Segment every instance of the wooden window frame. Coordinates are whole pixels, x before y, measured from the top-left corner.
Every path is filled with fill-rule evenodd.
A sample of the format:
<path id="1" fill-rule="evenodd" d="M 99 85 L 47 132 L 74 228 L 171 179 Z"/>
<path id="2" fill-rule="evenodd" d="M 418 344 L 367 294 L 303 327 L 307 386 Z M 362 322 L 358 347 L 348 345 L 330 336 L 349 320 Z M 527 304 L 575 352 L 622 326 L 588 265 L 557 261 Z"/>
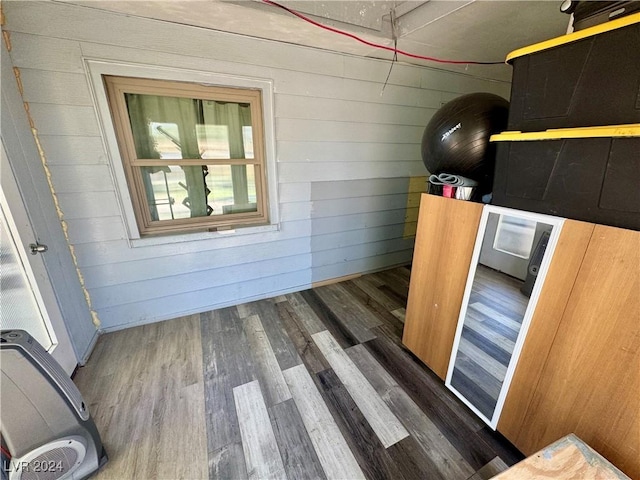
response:
<path id="1" fill-rule="evenodd" d="M 239 87 L 228 87 L 178 81 L 119 76 L 103 75 L 104 84 L 128 188 L 137 225 L 141 236 L 225 230 L 241 227 L 269 225 L 269 211 L 265 157 L 265 143 L 263 119 L 262 93 L 260 89 Z M 250 104 L 253 142 L 253 158 L 209 159 L 142 159 L 137 157 L 129 115 L 124 96 L 129 93 L 188 98 Z M 257 211 L 240 213 L 167 220 L 152 220 L 143 182 L 140 167 L 178 165 L 190 166 L 209 165 L 250 165 L 254 167 Z"/>

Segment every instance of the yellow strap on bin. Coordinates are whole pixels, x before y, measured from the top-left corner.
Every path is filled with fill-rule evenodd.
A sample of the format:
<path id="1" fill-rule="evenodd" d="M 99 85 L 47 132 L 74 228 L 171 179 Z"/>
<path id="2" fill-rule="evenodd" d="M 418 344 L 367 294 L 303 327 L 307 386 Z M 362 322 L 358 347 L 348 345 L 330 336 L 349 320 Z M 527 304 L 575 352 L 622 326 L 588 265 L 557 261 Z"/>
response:
<path id="1" fill-rule="evenodd" d="M 579 40 L 595 35 L 627 26 L 633 24 L 640 23 L 640 13 L 635 13 L 630 15 L 614 20 L 558 37 L 541 42 L 515 50 L 508 54 L 506 58 L 506 64 L 515 58 L 527 55 Z"/>
<path id="2" fill-rule="evenodd" d="M 622 125 L 572 128 L 550 129 L 545 131 L 537 132 L 505 131 L 499 134 L 495 134 L 490 137 L 490 142 L 511 141 L 528 141 L 553 140 L 579 138 L 610 137 L 640 137 L 640 124 L 627 124 Z"/>

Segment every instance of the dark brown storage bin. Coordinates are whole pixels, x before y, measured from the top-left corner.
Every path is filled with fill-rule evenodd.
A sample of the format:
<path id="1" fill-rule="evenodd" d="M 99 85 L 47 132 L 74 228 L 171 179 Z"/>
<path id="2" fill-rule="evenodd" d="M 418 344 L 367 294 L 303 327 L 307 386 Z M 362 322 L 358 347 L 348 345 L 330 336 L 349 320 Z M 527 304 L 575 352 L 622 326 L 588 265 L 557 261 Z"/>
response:
<path id="1" fill-rule="evenodd" d="M 640 230 L 640 137 L 568 138 L 553 140 L 529 141 L 502 141 L 497 143 L 497 151 L 492 204 L 635 230 Z"/>
<path id="2" fill-rule="evenodd" d="M 640 122 L 640 12 L 617 20 L 513 52 L 508 56 L 508 61 L 514 65 L 508 126 L 508 130 L 539 131 L 554 128 L 566 128 L 599 125 L 631 124 Z M 562 43 L 583 36 L 584 38 Z M 600 30 L 614 28 L 607 31 Z"/>

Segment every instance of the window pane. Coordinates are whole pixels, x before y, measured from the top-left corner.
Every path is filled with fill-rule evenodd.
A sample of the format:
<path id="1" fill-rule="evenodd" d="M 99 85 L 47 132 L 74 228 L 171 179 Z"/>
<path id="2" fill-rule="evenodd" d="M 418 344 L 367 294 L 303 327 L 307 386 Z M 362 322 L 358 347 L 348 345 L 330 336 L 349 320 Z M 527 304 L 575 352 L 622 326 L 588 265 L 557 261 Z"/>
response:
<path id="1" fill-rule="evenodd" d="M 160 158 L 165 159 L 234 159 L 253 158 L 253 146 L 251 124 L 251 109 L 249 104 L 198 99 L 126 93 L 125 97 L 131 125 L 137 158 L 142 159 Z"/>
<path id="2" fill-rule="evenodd" d="M 255 169 L 253 165 L 219 165 L 185 166 L 168 165 L 163 167 L 140 167 L 142 178 L 145 187 L 147 200 L 151 214 L 151 220 L 156 221 L 223 215 L 235 213 L 257 212 Z"/>
<path id="3" fill-rule="evenodd" d="M 180 135 L 178 125 L 173 123 L 150 122 L 149 127 L 149 133 L 152 137 L 155 147 L 155 151 L 161 159 L 182 159 L 182 153 L 180 147 Z"/>
<path id="4" fill-rule="evenodd" d="M 501 214 L 496 234 L 493 249 L 526 259 L 529 258 L 534 239 L 537 224 L 535 221 Z"/>
<path id="5" fill-rule="evenodd" d="M 225 125 L 209 125 L 199 124 L 196 128 L 201 155 L 202 159 L 227 159 L 231 158 L 231 154 L 229 144 L 229 128 Z"/>
<path id="6" fill-rule="evenodd" d="M 202 114 L 202 122 L 201 134 L 198 139 L 203 159 L 211 158 L 222 159 L 235 158 L 253 158 L 253 147 L 251 135 L 251 114 L 250 105 L 228 102 L 207 101 L 201 102 Z"/>
<path id="7" fill-rule="evenodd" d="M 245 156 L 245 158 L 250 159 L 254 159 L 253 135 L 252 128 L 249 126 L 243 126 L 242 129 L 243 141 Z"/>

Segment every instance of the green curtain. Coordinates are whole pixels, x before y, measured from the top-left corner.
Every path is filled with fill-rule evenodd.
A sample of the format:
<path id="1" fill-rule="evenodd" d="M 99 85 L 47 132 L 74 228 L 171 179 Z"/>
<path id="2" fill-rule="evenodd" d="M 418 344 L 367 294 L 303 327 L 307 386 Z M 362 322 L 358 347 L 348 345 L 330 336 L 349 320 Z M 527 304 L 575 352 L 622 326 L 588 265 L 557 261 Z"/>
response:
<path id="1" fill-rule="evenodd" d="M 227 126 L 230 156 L 232 158 L 245 158 L 244 145 L 242 131 L 242 126 L 251 126 L 251 113 L 249 104 L 228 103 L 213 101 L 205 101 L 203 104 L 203 118 L 205 124 L 223 125 Z M 248 192 L 247 170 L 245 165 L 232 165 L 231 169 L 234 204 L 239 205 L 249 204 Z"/>
<path id="2" fill-rule="evenodd" d="M 133 133 L 133 138 L 137 156 L 139 158 L 146 158 L 151 159 L 160 157 L 155 148 L 155 144 L 153 139 L 147 132 L 148 127 L 145 120 L 145 102 L 142 95 L 130 94 L 126 94 L 126 98 L 130 121 Z M 150 212 L 151 220 L 156 221 L 159 219 L 151 182 L 150 173 L 155 173 L 157 170 L 150 171 L 146 168 L 142 170 L 142 179 L 144 184 L 146 197 Z"/>
<path id="3" fill-rule="evenodd" d="M 127 94 L 127 102 L 136 150 L 138 158 L 160 158 L 155 148 L 155 142 L 150 130 L 151 122 L 166 123 L 172 123 L 178 125 L 179 137 L 175 140 L 182 153 L 182 158 L 189 159 L 196 159 L 201 158 L 195 125 L 202 122 L 200 111 L 200 101 L 195 99 L 135 94 Z M 185 182 L 187 189 L 188 205 L 191 217 L 201 217 L 209 214 L 207 203 L 207 188 L 205 178 L 205 172 L 202 166 L 182 166 L 185 176 Z M 151 186 L 150 173 L 155 173 L 149 169 L 145 169 L 142 174 L 153 221 L 158 219 L 153 190 Z"/>
<path id="4" fill-rule="evenodd" d="M 242 126 L 251 126 L 251 113 L 249 104 L 244 104 L 139 94 L 126 94 L 127 104 L 138 158 L 160 158 L 150 128 L 152 122 L 177 124 L 180 137 L 173 139 L 185 159 L 201 159 L 196 128 L 196 124 L 215 125 L 223 125 L 227 126 L 230 158 L 245 158 Z M 183 166 L 191 218 L 209 215 L 211 211 L 207 204 L 208 189 L 205 181 L 206 166 Z M 246 166 L 242 165 L 231 166 L 234 204 L 249 204 Z M 142 175 L 153 220 L 158 220 L 150 174 L 161 170 L 145 168 Z"/>

